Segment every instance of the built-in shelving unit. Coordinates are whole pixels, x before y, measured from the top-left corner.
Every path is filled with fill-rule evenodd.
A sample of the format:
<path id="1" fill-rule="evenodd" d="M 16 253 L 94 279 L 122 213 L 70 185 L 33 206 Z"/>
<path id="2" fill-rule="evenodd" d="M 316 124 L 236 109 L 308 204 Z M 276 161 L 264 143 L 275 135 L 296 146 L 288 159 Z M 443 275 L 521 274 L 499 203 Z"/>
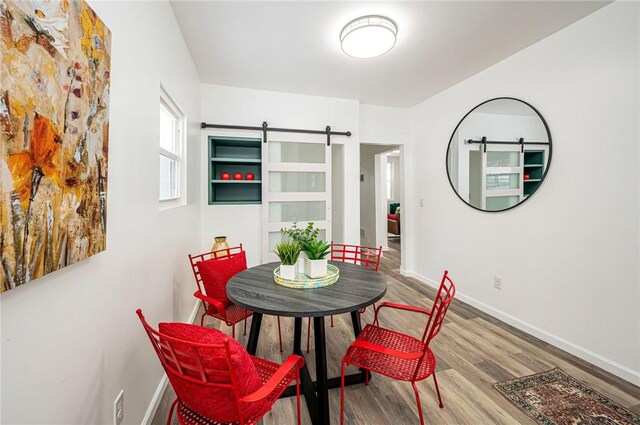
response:
<path id="1" fill-rule="evenodd" d="M 262 200 L 262 189 L 261 185 L 262 169 L 262 157 L 261 139 L 210 136 L 208 140 L 209 154 L 209 204 L 218 204 L 222 205 L 235 204 L 260 204 Z M 225 172 L 231 174 L 231 180 L 224 180 L 220 177 Z M 233 180 L 234 173 L 242 173 L 243 180 Z M 255 180 L 246 180 L 246 173 L 253 173 Z"/>
<path id="2" fill-rule="evenodd" d="M 523 177 L 523 196 L 526 197 L 535 192 L 541 183 L 544 172 L 544 168 L 545 152 L 542 150 L 525 150 L 523 157 L 523 166 L 524 170 Z M 525 174 L 530 175 L 529 179 L 524 179 Z"/>

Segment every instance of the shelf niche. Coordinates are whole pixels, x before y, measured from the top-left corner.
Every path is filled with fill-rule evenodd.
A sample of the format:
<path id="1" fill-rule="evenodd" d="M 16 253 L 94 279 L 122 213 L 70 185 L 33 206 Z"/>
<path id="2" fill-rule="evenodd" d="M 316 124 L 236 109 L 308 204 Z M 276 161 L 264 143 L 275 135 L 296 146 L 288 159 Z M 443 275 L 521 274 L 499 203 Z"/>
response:
<path id="1" fill-rule="evenodd" d="M 544 172 L 544 166 L 545 152 L 541 150 L 525 150 L 524 153 L 523 165 L 525 174 L 529 174 L 530 178 L 527 180 L 523 180 L 523 196 L 526 197 L 535 192 L 540 185 Z"/>
<path id="2" fill-rule="evenodd" d="M 209 152 L 209 205 L 247 204 L 262 204 L 262 191 L 261 183 L 262 169 L 262 154 L 261 139 L 249 138 L 223 137 L 212 136 L 208 137 Z M 243 180 L 233 180 L 233 174 L 240 172 L 243 176 Z M 232 180 L 222 180 L 221 175 L 226 172 L 231 175 Z M 254 174 L 255 180 L 244 180 L 247 173 Z"/>

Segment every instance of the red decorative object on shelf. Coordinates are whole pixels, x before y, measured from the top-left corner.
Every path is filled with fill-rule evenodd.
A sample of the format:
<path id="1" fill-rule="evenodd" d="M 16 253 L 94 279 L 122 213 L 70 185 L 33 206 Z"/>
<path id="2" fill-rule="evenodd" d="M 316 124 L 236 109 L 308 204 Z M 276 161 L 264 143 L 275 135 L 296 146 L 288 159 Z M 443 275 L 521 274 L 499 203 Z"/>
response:
<path id="1" fill-rule="evenodd" d="M 530 178 L 530 174 L 524 174 L 523 177 L 524 180 L 529 180 Z"/>
<path id="2" fill-rule="evenodd" d="M 243 180 L 243 176 L 242 173 L 238 172 L 236 172 L 235 174 L 234 172 L 233 179 L 236 180 Z"/>
<path id="3" fill-rule="evenodd" d="M 247 180 L 255 180 L 255 177 L 253 173 L 246 173 L 245 178 Z"/>
<path id="4" fill-rule="evenodd" d="M 220 178 L 221 176 L 221 180 L 229 180 L 231 179 L 231 175 L 227 172 L 222 172 Z"/>

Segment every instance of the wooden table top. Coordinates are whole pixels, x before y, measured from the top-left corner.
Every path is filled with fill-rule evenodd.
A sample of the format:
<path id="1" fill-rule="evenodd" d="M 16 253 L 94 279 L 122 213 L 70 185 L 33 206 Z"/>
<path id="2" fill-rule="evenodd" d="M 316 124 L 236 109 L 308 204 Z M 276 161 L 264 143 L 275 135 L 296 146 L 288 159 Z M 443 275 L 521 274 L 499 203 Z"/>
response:
<path id="1" fill-rule="evenodd" d="M 314 289 L 298 289 L 288 288 L 275 284 L 273 278 L 273 270 L 280 265 L 277 261 L 253 267 L 236 274 L 227 282 L 227 294 L 230 300 L 240 306 L 252 311 L 269 315 L 296 317 L 320 317 L 351 312 L 370 305 L 378 301 L 385 295 L 387 288 L 386 279 L 379 273 L 361 266 L 348 263 L 331 261 L 340 271 L 340 279 L 334 284 L 326 287 Z"/>

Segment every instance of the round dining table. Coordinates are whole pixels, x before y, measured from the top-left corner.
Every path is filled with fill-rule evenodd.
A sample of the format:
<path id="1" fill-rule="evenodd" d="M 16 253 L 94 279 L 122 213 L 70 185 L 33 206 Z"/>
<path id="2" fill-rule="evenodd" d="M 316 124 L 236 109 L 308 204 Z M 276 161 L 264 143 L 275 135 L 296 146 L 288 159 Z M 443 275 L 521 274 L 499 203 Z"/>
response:
<path id="1" fill-rule="evenodd" d="M 374 303 L 383 298 L 387 289 L 386 281 L 380 273 L 355 264 L 333 261 L 329 263 L 339 268 L 340 277 L 336 283 L 326 287 L 311 289 L 297 289 L 280 286 L 274 282 L 274 270 L 280 265 L 276 261 L 250 268 L 235 275 L 227 282 L 227 295 L 232 302 L 253 312 L 250 332 L 247 344 L 247 351 L 255 356 L 263 314 L 278 316 L 294 317 L 294 342 L 293 353 L 304 357 L 301 347 L 302 325 L 302 318 L 312 317 L 314 322 L 316 379 L 312 380 L 306 364 L 300 371 L 302 390 L 313 425 L 329 425 L 330 421 L 328 390 L 341 387 L 340 377 L 328 378 L 324 317 L 339 314 L 350 313 L 355 337 L 361 332 L 360 315 L 357 311 Z M 366 371 L 345 376 L 345 385 L 353 385 L 365 382 Z M 295 387 L 291 387 L 283 393 L 283 397 L 295 395 Z"/>

